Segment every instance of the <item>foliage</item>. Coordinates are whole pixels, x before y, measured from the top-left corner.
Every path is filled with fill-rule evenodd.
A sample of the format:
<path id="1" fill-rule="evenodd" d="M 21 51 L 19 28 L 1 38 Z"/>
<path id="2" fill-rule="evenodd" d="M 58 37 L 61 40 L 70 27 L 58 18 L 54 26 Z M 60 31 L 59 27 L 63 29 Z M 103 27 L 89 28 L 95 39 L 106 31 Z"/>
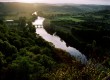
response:
<path id="1" fill-rule="evenodd" d="M 87 10 L 87 12 L 101 10 L 107 6 L 94 6 L 82 5 L 78 7 L 79 6 L 62 6 L 38 4 L 37 5 L 21 3 L 0 3 L 0 10 L 1 8 L 0 17 L 0 80 L 53 80 L 103 80 L 103 79 L 107 80 L 110 76 L 110 67 L 109 69 L 110 63 L 109 53 L 110 35 L 109 20 L 110 19 L 106 20 L 108 16 L 109 12 L 108 9 L 105 15 L 105 11 L 103 11 L 92 13 L 84 14 Z M 83 64 L 75 59 L 75 58 L 71 56 L 63 50 L 57 49 L 51 44 L 45 41 L 40 36 L 35 33 L 36 29 L 35 28 L 32 24 L 32 22 L 36 17 L 35 15 L 30 17 L 30 14 L 36 10 L 40 11 L 38 12 L 39 16 L 43 16 L 47 18 L 48 18 L 48 22 L 45 21 L 44 24 L 45 29 L 50 33 L 54 33 L 55 31 L 57 35 L 58 35 L 68 43 L 77 48 L 86 54 L 88 53 L 88 55 L 92 58 L 88 60 L 87 64 Z M 17 23 L 16 25 L 12 24 L 13 25 L 9 25 L 4 19 L 9 19 L 7 18 L 11 18 L 16 20 L 15 21 L 11 23 Z M 77 13 L 81 13 L 82 11 L 82 14 L 75 14 Z M 99 15 L 97 15 L 99 13 L 103 13 Z M 43 12 L 41 11 L 45 11 L 45 13 Z M 40 37 L 36 37 L 36 35 L 38 36 Z M 25 24 L 27 23 L 28 25 Z"/>

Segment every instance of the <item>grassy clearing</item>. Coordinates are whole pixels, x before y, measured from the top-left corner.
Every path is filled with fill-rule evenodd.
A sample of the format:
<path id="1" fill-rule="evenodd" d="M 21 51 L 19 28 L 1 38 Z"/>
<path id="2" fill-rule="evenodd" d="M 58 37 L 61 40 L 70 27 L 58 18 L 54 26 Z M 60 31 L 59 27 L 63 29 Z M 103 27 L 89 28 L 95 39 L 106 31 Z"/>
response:
<path id="1" fill-rule="evenodd" d="M 55 19 L 64 20 L 71 20 L 77 22 L 85 21 L 78 18 L 76 18 L 69 16 L 65 16 L 67 17 L 59 17 Z"/>

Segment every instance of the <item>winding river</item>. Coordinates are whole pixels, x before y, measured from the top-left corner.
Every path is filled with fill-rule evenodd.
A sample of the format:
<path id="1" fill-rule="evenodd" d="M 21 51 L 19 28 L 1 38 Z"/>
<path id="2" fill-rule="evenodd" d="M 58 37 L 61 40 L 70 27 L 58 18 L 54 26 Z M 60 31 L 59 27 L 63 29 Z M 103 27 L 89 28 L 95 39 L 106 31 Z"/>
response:
<path id="1" fill-rule="evenodd" d="M 55 34 L 51 35 L 48 33 L 47 32 L 43 27 L 43 21 L 46 19 L 42 17 L 38 17 L 32 24 L 35 25 L 36 29 L 36 33 L 40 35 L 38 36 L 40 36 L 47 41 L 53 43 L 53 46 L 54 44 L 55 48 L 59 48 L 66 51 L 67 52 L 71 55 L 73 56 L 78 60 L 85 64 L 87 61 L 86 56 L 84 55 L 79 51 L 73 47 L 68 46 L 67 48 L 65 41 L 64 43 L 63 39 L 62 41 L 61 38 L 54 33 Z"/>

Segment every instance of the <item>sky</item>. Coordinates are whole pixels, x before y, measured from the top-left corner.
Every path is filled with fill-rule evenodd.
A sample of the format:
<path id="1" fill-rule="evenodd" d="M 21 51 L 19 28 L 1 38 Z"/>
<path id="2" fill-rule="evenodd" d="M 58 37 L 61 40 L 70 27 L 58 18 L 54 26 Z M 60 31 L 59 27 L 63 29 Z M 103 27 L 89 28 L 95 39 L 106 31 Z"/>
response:
<path id="1" fill-rule="evenodd" d="M 106 5 L 110 5 L 110 0 L 0 0 L 0 2 L 21 2 L 34 3 L 69 3 L 82 4 L 97 4 Z"/>

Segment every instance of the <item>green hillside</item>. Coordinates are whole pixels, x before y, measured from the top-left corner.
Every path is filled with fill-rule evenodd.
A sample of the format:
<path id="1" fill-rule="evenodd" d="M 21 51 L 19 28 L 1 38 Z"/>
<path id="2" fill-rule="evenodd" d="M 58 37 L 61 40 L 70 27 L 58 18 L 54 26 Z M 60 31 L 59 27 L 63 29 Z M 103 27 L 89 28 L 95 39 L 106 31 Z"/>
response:
<path id="1" fill-rule="evenodd" d="M 110 78 L 110 26 L 109 28 L 110 22 L 110 17 L 109 19 L 110 12 L 109 8 L 110 6 L 96 5 L 90 5 L 62 4 L 64 5 L 58 4 L 42 4 L 34 3 L 30 4 L 22 3 L 0 3 L 0 80 L 109 80 Z M 56 32 L 56 35 L 60 36 L 67 44 L 74 47 L 82 52 L 88 59 L 87 63 L 83 64 L 68 53 L 63 50 L 54 47 L 53 44 L 46 41 L 41 37 L 37 34 L 34 32 L 36 31 L 35 26 L 32 25 L 32 21 L 36 19 L 37 16 L 31 16 L 34 11 L 39 11 L 38 16 L 42 16 L 46 18 L 44 22 L 44 28 L 51 34 L 55 32 Z M 13 22 L 9 22 L 5 21 L 8 19 L 10 20 L 14 20 Z M 28 23 L 28 25 L 25 24 Z"/>

